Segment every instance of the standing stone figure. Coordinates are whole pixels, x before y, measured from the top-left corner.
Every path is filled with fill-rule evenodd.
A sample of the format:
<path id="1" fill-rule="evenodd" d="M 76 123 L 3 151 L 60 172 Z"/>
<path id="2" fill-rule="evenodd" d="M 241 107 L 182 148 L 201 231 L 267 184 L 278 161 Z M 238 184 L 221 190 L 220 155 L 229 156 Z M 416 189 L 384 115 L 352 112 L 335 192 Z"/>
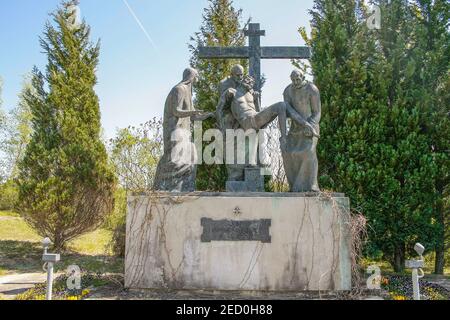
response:
<path id="1" fill-rule="evenodd" d="M 232 100 L 229 95 L 225 95 L 224 99 L 219 100 L 219 104 L 224 103 L 228 104 L 227 108 L 223 105 L 216 110 L 220 110 L 221 114 L 217 116 L 220 128 L 222 130 L 224 139 L 224 146 L 227 140 L 226 130 L 232 129 L 235 130 L 240 128 L 239 122 L 234 117 L 231 111 L 231 104 Z M 238 64 L 232 67 L 231 71 L 231 75 L 219 83 L 219 97 L 223 97 L 221 96 L 230 89 L 236 89 L 242 82 L 244 78 L 244 67 Z M 237 153 L 237 143 L 234 143 L 234 147 L 235 159 L 234 163 L 226 163 L 227 173 L 227 181 L 243 181 L 246 164 L 238 164 L 236 155 Z M 226 148 L 224 149 L 224 157 L 226 160 Z M 246 155 L 248 155 L 248 150 L 246 150 Z"/>
<path id="2" fill-rule="evenodd" d="M 242 82 L 244 78 L 244 68 L 240 65 L 234 65 L 231 70 L 231 76 L 223 80 L 219 84 L 219 97 L 221 98 L 227 91 L 231 89 L 236 90 L 237 88 Z M 237 129 L 240 127 L 239 124 L 232 114 L 230 108 L 226 108 L 225 106 L 220 106 L 221 111 L 220 118 L 217 119 L 219 123 L 220 128 L 223 132 L 225 134 L 226 129 Z M 227 99 L 230 95 L 226 95 L 225 100 L 219 99 L 219 104 L 224 103 L 231 104 L 231 99 Z M 216 113 L 219 109 L 219 106 L 216 111 Z"/>
<path id="3" fill-rule="evenodd" d="M 292 84 L 288 86 L 284 92 L 284 99 L 287 105 L 287 111 L 288 115 L 293 121 L 288 135 L 287 142 L 286 151 L 282 152 L 285 169 L 291 192 L 319 192 L 318 179 L 318 161 L 316 152 L 320 131 L 319 123 L 321 118 L 321 107 L 320 94 L 318 88 L 313 84 L 305 80 L 305 75 L 301 72 L 296 70 L 292 72 L 291 76 Z"/>
<path id="4" fill-rule="evenodd" d="M 202 121 L 214 115 L 213 114 L 195 110 L 192 99 L 192 89 L 193 85 L 198 79 L 198 73 L 195 69 L 187 68 L 183 74 L 183 80 L 173 88 L 166 99 L 163 124 L 164 153 L 158 165 L 155 178 L 154 189 L 159 191 L 182 192 L 191 192 L 195 190 L 196 167 L 196 151 L 195 146 L 191 141 L 191 121 Z"/>
<path id="5" fill-rule="evenodd" d="M 244 69 L 241 65 L 237 64 L 232 67 L 231 72 L 231 76 L 223 80 L 219 83 L 219 96 L 220 96 L 227 90 L 231 88 L 236 89 L 238 86 L 242 81 L 244 77 Z"/>

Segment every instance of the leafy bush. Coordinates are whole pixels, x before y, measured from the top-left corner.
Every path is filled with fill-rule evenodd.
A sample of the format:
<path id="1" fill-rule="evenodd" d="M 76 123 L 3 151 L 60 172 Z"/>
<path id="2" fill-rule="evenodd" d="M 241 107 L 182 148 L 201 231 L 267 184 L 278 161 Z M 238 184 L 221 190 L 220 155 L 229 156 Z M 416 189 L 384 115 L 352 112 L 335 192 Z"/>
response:
<path id="1" fill-rule="evenodd" d="M 119 257 L 125 257 L 125 244 L 126 222 L 127 202 L 126 191 L 122 188 L 118 188 L 115 195 L 116 203 L 114 211 L 112 215 L 108 218 L 104 227 L 113 232 L 112 238 L 109 244 L 109 247 L 113 253 L 115 255 Z"/>
<path id="2" fill-rule="evenodd" d="M 119 130 L 115 138 L 110 140 L 110 149 L 111 159 L 118 177 L 120 186 L 115 193 L 115 208 L 113 213 L 105 223 L 105 227 L 113 232 L 113 236 L 110 246 L 114 254 L 120 257 L 124 257 L 125 253 L 125 243 L 127 200 L 127 193 L 138 193 L 152 191 L 157 165 L 163 152 L 162 135 L 162 120 L 155 118 L 137 127 L 130 127 Z"/>
<path id="3" fill-rule="evenodd" d="M 126 223 L 124 218 L 122 222 L 117 224 L 114 230 L 113 237 L 111 243 L 111 249 L 114 254 L 119 257 L 125 257 L 126 231 Z"/>
<path id="4" fill-rule="evenodd" d="M 115 206 L 113 211 L 106 219 L 102 227 L 110 231 L 114 231 L 119 224 L 125 223 L 126 212 L 127 208 L 127 194 L 125 189 L 121 187 L 118 187 L 115 192 L 114 199 L 115 197 Z"/>
<path id="5" fill-rule="evenodd" d="M 15 184 L 12 180 L 9 180 L 4 183 L 0 185 L 0 210 L 13 210 L 17 201 L 18 196 L 18 192 L 17 188 Z"/>

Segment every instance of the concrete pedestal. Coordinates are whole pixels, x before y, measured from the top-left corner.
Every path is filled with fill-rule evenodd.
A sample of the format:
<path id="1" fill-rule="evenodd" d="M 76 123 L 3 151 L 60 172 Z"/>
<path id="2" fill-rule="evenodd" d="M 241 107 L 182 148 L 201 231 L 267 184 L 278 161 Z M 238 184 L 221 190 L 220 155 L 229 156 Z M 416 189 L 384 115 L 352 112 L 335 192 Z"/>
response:
<path id="1" fill-rule="evenodd" d="M 156 289 L 165 288 L 178 289 L 290 291 L 351 290 L 351 239 L 349 229 L 349 200 L 342 195 L 323 196 L 289 193 L 209 193 L 175 194 L 159 193 L 157 194 L 129 197 L 128 204 L 125 273 L 125 287 L 137 289 Z"/>

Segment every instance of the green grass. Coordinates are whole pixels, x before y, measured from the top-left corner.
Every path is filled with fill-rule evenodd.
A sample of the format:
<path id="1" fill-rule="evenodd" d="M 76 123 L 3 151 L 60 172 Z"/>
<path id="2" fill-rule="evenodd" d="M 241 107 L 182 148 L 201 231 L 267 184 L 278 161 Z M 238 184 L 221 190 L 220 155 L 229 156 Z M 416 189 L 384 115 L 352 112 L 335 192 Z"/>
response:
<path id="1" fill-rule="evenodd" d="M 31 242 L 38 242 L 43 239 L 21 218 L 17 214 L 10 212 L 0 211 L 0 240 L 24 241 Z M 108 254 L 107 246 L 112 237 L 112 232 L 104 229 L 100 229 L 84 235 L 69 242 L 68 246 L 69 250 L 79 253 L 89 255 Z"/>
<path id="2" fill-rule="evenodd" d="M 20 215 L 14 212 L 10 211 L 0 211 L 0 217 L 20 217 Z"/>
<path id="3" fill-rule="evenodd" d="M 0 215 L 0 239 L 3 240 L 29 241 L 40 241 L 41 239 L 34 230 L 30 227 L 19 217 L 7 216 Z"/>
<path id="4" fill-rule="evenodd" d="M 27 225 L 25 221 L 16 214 L 9 212 L 0 211 L 0 275 L 15 273 L 42 272 L 42 263 L 41 258 L 43 249 L 41 243 L 42 238 L 33 229 Z M 84 235 L 68 243 L 68 251 L 61 254 L 61 261 L 55 267 L 56 271 L 63 271 L 70 265 L 76 264 L 83 270 L 98 273 L 123 273 L 123 260 L 113 257 L 107 247 L 112 237 L 112 232 L 102 229 Z"/>
<path id="5" fill-rule="evenodd" d="M 110 253 L 107 247 L 112 238 L 112 232 L 108 230 L 103 229 L 99 229 L 91 233 L 86 234 L 70 242 L 69 249 L 77 252 L 89 255 L 95 255 L 108 254 Z"/>

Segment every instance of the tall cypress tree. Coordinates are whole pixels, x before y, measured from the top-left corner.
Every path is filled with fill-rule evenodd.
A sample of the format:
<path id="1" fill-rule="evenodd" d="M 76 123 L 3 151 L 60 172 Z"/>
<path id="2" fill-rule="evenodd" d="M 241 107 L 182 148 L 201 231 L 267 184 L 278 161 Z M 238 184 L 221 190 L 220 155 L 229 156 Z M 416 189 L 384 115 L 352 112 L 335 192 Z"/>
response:
<path id="1" fill-rule="evenodd" d="M 436 252 L 435 267 L 435 273 L 443 275 L 445 263 L 445 250 L 450 249 L 450 209 L 449 205 L 450 179 L 450 115 L 449 111 L 450 101 L 450 33 L 448 28 L 450 17 L 450 3 L 445 0 L 417 0 L 412 4 L 413 16 L 415 20 L 414 29 L 416 44 L 412 53 L 416 62 L 414 75 L 411 84 L 415 91 L 415 95 L 420 109 L 422 128 L 428 139 L 428 145 L 439 170 L 439 174 L 435 176 L 435 185 L 436 199 L 434 211 L 435 219 L 437 224 L 436 241 L 434 248 Z"/>
<path id="2" fill-rule="evenodd" d="M 422 132 L 419 106 L 411 89 L 414 62 L 411 57 L 412 31 L 412 15 L 405 1 L 394 2 L 388 10 L 384 7 L 389 3 L 380 3 L 382 10 L 382 30 L 368 30 L 366 22 L 367 13 L 364 6 L 357 7 L 354 0 L 335 1 L 329 0 L 316 0 L 312 15 L 312 36 L 307 40 L 313 49 L 312 69 L 323 100 L 322 138 L 319 144 L 319 158 L 321 170 L 320 182 L 323 188 L 346 192 L 351 199 L 353 207 L 359 209 L 368 217 L 369 225 L 370 244 L 366 249 L 369 254 L 381 253 L 386 260 L 390 261 L 396 271 L 403 270 L 406 255 L 416 241 L 423 241 L 427 246 L 434 242 L 433 207 L 433 181 L 437 169 L 428 148 L 426 136 Z"/>
<path id="3" fill-rule="evenodd" d="M 390 3 L 386 1 L 379 1 L 382 12 L 382 28 L 377 35 L 377 39 L 388 69 L 385 80 L 388 89 L 389 123 L 388 142 L 395 152 L 393 156 L 396 161 L 393 166 L 395 173 L 393 177 L 398 185 L 395 190 L 395 213 L 391 222 L 394 232 L 393 243 L 395 268 L 397 272 L 403 269 L 406 254 L 411 250 L 414 243 L 419 241 L 428 247 L 434 247 L 436 226 L 433 221 L 433 210 L 435 198 L 434 183 L 438 170 L 429 146 L 427 136 L 423 129 L 423 107 L 420 101 L 420 90 L 417 90 L 416 78 L 418 61 L 414 54 L 414 49 L 417 40 L 414 34 L 415 17 L 409 1 L 398 1 Z"/>
<path id="4" fill-rule="evenodd" d="M 202 24 L 199 32 L 194 35 L 191 39 L 191 44 L 189 47 L 192 55 L 191 60 L 191 66 L 198 70 L 200 74 L 199 82 L 195 85 L 194 90 L 196 97 L 195 101 L 196 105 L 199 109 L 212 112 L 216 111 L 217 104 L 219 100 L 219 90 L 218 86 L 221 80 L 229 76 L 233 65 L 239 63 L 247 69 L 248 67 L 248 60 L 217 59 L 212 60 L 208 59 L 202 60 L 198 58 L 198 47 L 203 46 L 220 46 L 224 47 L 245 45 L 245 37 L 243 33 L 244 26 L 242 24 L 242 10 L 235 9 L 231 0 L 208 0 L 209 4 L 204 11 Z M 217 191 L 224 190 L 227 173 L 225 165 L 217 166 L 200 165 L 198 169 L 197 178 L 197 188 L 200 190 L 210 190 Z M 211 119 L 203 123 L 203 130 L 205 130 L 216 127 L 216 121 Z"/>
<path id="5" fill-rule="evenodd" d="M 19 190 L 19 211 L 41 236 L 50 236 L 56 249 L 62 249 L 68 241 L 86 232 L 94 230 L 102 223 L 104 218 L 112 209 L 116 180 L 108 160 L 105 147 L 100 138 L 100 115 L 98 98 L 94 90 L 99 53 L 99 44 L 89 42 L 90 28 L 85 21 L 78 25 L 74 24 L 74 6 L 78 5 L 78 1 L 63 1 L 61 7 L 52 15 L 54 24 L 47 22 L 41 45 L 48 59 L 46 71 L 43 75 L 36 67 L 33 71 L 32 88 L 26 92 L 25 99 L 31 110 L 33 132 L 24 157 L 19 166 L 20 171 L 18 180 Z"/>

